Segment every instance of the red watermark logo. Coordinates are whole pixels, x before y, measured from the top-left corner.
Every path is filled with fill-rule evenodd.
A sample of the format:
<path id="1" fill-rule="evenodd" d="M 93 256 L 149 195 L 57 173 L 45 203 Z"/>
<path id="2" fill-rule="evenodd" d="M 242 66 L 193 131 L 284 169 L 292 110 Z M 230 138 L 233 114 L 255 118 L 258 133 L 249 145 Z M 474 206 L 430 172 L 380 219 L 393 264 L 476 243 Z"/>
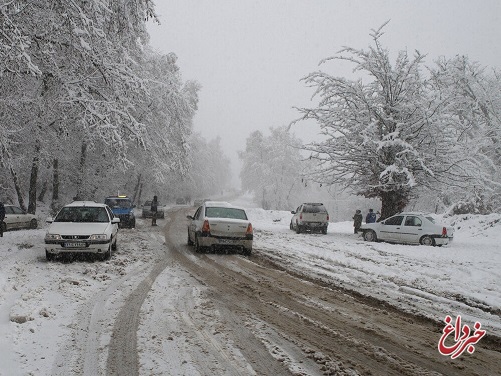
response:
<path id="1" fill-rule="evenodd" d="M 481 326 L 480 322 L 475 322 L 473 334 L 471 336 L 471 328 L 467 325 L 461 325 L 461 316 L 458 315 L 454 323 L 451 317 L 447 315 L 444 320 L 446 325 L 442 331 L 443 333 L 438 344 L 438 349 L 441 354 L 447 356 L 451 356 L 451 360 L 460 356 L 465 350 L 471 354 L 475 351 L 474 345 L 486 334 L 486 330 L 480 330 Z M 447 338 L 454 332 L 454 336 L 449 339 Z"/>

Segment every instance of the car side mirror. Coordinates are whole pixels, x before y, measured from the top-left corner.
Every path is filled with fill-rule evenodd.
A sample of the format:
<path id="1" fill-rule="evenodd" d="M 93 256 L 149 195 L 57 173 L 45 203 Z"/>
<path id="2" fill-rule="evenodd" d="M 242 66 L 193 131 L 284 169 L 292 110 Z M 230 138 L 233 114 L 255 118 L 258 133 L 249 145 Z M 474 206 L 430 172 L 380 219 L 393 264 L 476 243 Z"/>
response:
<path id="1" fill-rule="evenodd" d="M 47 223 L 52 223 L 54 221 L 53 217 L 47 217 L 46 220 Z"/>
<path id="2" fill-rule="evenodd" d="M 116 224 L 120 223 L 120 218 L 116 217 L 114 217 L 113 219 L 112 217 L 111 223 L 113 224 L 118 223 Z"/>
<path id="3" fill-rule="evenodd" d="M 194 217 L 193 216 L 187 215 L 186 217 L 191 220 L 194 220 Z"/>
<path id="4" fill-rule="evenodd" d="M 296 212 L 295 211 L 291 211 L 291 214 L 296 214 Z"/>

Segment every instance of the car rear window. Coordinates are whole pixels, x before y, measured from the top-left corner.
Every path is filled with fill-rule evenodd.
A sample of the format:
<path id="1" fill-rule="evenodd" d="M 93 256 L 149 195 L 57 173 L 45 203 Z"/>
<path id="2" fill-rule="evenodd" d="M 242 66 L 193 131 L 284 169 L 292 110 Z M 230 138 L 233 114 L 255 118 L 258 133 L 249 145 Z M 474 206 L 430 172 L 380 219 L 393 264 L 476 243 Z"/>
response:
<path id="1" fill-rule="evenodd" d="M 323 204 L 316 205 L 306 204 L 304 205 L 303 206 L 303 212 L 306 213 L 326 213 L 327 211 Z"/>
<path id="2" fill-rule="evenodd" d="M 132 205 L 130 199 L 115 199 L 111 198 L 113 199 L 105 199 L 105 204 L 112 208 L 130 208 Z"/>
<path id="3" fill-rule="evenodd" d="M 222 207 L 207 207 L 205 211 L 205 216 L 211 218 L 228 218 L 246 220 L 248 219 L 246 214 L 244 210 L 242 209 Z"/>

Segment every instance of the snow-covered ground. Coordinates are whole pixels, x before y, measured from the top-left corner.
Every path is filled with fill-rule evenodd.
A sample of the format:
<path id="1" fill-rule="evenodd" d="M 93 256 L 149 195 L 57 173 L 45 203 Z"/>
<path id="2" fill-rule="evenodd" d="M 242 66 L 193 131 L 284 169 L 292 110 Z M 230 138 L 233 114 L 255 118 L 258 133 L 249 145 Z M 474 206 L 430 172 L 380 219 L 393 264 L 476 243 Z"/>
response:
<path id="1" fill-rule="evenodd" d="M 296 234 L 288 228 L 292 214 L 287 212 L 267 211 L 260 209 L 248 209 L 257 235 L 256 248 L 278 262 L 301 274 L 305 274 L 390 303 L 405 310 L 441 321 L 448 315 L 461 317 L 472 325 L 477 320 L 488 333 L 501 336 L 501 246 L 501 215 L 495 214 L 486 216 L 470 215 L 451 218 L 436 217 L 437 222 L 456 227 L 453 243 L 442 247 L 365 242 L 361 235 L 354 235 L 351 221 L 330 223 L 327 235 L 313 234 Z"/>
<path id="2" fill-rule="evenodd" d="M 247 208 L 255 230 L 255 253 L 269 258 L 295 272 L 371 296 L 406 310 L 442 321 L 446 315 L 460 316 L 471 326 L 478 320 L 489 334 L 501 336 L 501 222 L 501 215 L 477 216 L 472 215 L 450 218 L 437 218 L 441 222 L 455 226 L 455 238 L 452 244 L 440 248 L 364 242 L 360 236 L 353 234 L 352 221 L 330 223 L 327 235 L 297 234 L 289 229 L 291 213 L 283 211 L 267 211 L 254 207 L 245 198 L 234 202 Z M 129 290 L 134 287 L 135 279 L 127 275 L 149 267 L 158 256 L 164 241 L 160 234 L 143 233 L 138 229 L 130 231 L 122 239 L 122 243 L 111 262 L 46 263 L 43 247 L 44 229 L 8 231 L 0 241 L 0 375 L 46 375 L 57 374 L 58 362 L 63 362 L 64 346 L 71 346 L 72 339 L 67 337 L 77 324 L 75 318 L 83 318 L 87 309 L 98 307 L 102 312 L 97 316 L 102 320 L 89 325 L 106 334 L 101 337 L 102 354 L 98 356 L 101 363 L 93 366 L 99 370 L 106 360 L 106 347 L 115 313 Z M 170 288 L 169 299 L 180 301 L 183 293 L 190 294 L 189 299 L 204 299 L 200 296 L 192 296 L 198 287 L 186 288 L 189 278 L 184 271 L 168 267 L 158 277 L 141 311 L 143 318 L 137 341 L 147 346 L 152 337 L 151 331 L 155 323 L 147 322 L 146 318 L 168 319 L 147 313 L 167 311 L 166 290 Z M 139 356 L 145 374 L 155 366 L 157 374 L 187 374 L 191 371 L 189 362 L 183 361 L 183 354 L 163 363 L 159 363 L 144 349 Z M 101 305 L 97 302 L 92 306 L 85 303 L 95 295 L 95 291 L 110 290 L 109 299 Z M 177 350 L 188 349 L 179 344 Z"/>

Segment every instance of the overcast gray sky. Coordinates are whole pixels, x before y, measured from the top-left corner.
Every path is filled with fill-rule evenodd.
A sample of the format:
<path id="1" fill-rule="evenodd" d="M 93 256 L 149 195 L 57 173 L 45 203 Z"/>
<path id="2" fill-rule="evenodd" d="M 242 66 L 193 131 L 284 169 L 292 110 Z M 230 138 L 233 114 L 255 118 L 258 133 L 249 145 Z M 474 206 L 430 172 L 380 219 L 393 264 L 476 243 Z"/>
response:
<path id="1" fill-rule="evenodd" d="M 430 63 L 439 56 L 465 55 L 487 67 L 501 67 L 501 51 L 499 39 L 501 35 L 501 0 L 473 0 L 301 0 L 154 0 L 161 25 L 150 24 L 151 45 L 162 53 L 174 52 L 178 57 L 178 63 L 184 80 L 197 80 L 202 86 L 198 111 L 194 121 L 196 130 L 209 139 L 219 136 L 226 153 L 233 161 L 233 170 L 237 173 L 239 166 L 237 151 L 244 150 L 246 137 L 257 128 L 267 134 L 269 128 L 287 125 L 300 115 L 293 107 L 310 106 L 311 89 L 305 87 L 300 79 L 319 68 L 318 64 L 321 59 L 332 56 L 344 46 L 364 49 L 371 44 L 370 29 L 376 29 L 390 19 L 381 40 L 384 46 L 394 53 L 404 49 L 411 53 L 416 49 L 427 56 L 426 63 Z M 303 126 L 295 125 L 292 129 L 296 135 L 305 141 L 314 139 L 320 129 L 310 123 Z M 335 62 L 330 62 L 319 67 L 336 75 L 350 75 L 350 69 Z"/>

